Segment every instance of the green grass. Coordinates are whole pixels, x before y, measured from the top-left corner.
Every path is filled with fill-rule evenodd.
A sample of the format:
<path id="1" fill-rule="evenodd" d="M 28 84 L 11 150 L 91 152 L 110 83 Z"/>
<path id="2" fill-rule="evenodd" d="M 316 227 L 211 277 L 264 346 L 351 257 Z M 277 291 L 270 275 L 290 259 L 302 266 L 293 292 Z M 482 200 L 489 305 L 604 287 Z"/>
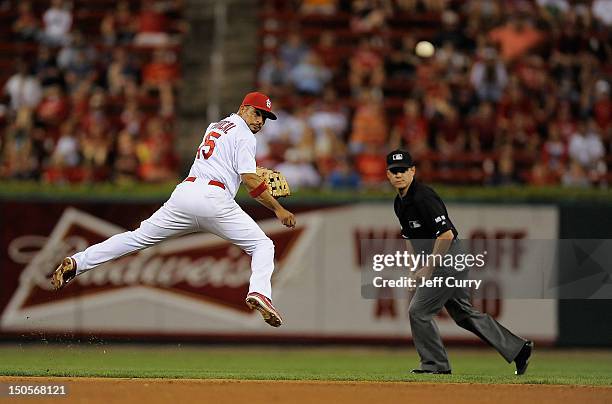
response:
<path id="1" fill-rule="evenodd" d="M 328 380 L 361 381 L 439 381 L 475 383 L 502 383 L 612 385 L 612 351 L 572 350 L 537 350 L 527 374 L 522 377 L 514 376 L 514 366 L 506 363 L 497 353 L 488 349 L 477 350 L 449 349 L 454 374 L 450 376 L 410 375 L 409 370 L 417 365 L 417 357 L 412 348 L 398 349 L 352 349 L 296 348 L 276 349 L 264 347 L 236 348 L 218 348 L 185 346 L 147 346 L 103 345 L 83 346 L 49 345 L 45 346 L 19 345 L 0 345 L 0 375 L 25 376 L 64 376 L 197 378 L 271 380 Z"/>
<path id="2" fill-rule="evenodd" d="M 129 201 L 149 201 L 162 202 L 166 200 L 180 179 L 160 184 L 148 184 L 144 183 L 128 184 L 99 183 L 93 184 L 49 184 L 30 181 L 0 181 L 0 199 L 19 200 L 61 200 L 76 201 L 80 200 Z M 600 203 L 609 203 L 612 199 L 612 188 L 568 188 L 557 186 L 542 187 L 538 186 L 455 186 L 431 184 L 445 201 L 472 202 L 488 202 L 573 203 L 577 202 Z M 353 190 L 322 189 L 310 190 L 303 189 L 292 192 L 292 197 L 283 201 L 288 204 L 299 203 L 352 203 L 360 201 L 390 201 L 395 195 L 393 189 L 387 185 L 376 188 Z M 242 186 L 237 198 L 244 203 L 254 203 Z"/>

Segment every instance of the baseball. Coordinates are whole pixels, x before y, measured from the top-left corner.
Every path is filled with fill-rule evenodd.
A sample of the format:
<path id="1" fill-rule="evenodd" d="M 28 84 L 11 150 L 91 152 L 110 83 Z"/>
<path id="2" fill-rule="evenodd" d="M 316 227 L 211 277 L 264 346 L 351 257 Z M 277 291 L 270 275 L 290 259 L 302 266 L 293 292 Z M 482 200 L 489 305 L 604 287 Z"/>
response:
<path id="1" fill-rule="evenodd" d="M 416 55 L 423 58 L 428 58 L 434 55 L 435 49 L 432 43 L 428 41 L 421 41 L 416 44 L 415 51 Z"/>

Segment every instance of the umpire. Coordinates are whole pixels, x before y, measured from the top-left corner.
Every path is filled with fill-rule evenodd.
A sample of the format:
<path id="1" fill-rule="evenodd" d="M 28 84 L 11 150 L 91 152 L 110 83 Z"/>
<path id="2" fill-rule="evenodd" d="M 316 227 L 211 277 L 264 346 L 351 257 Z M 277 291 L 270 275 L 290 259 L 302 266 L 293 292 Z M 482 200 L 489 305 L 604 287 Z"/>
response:
<path id="1" fill-rule="evenodd" d="M 496 349 L 508 363 L 514 361 L 516 365 L 516 375 L 525 374 L 533 347 L 533 343 L 515 335 L 498 323 L 490 316 L 474 309 L 469 300 L 469 290 L 465 288 L 448 287 L 443 284 L 437 287 L 418 287 L 410 303 L 409 314 L 414 343 L 420 358 L 421 364 L 419 368 L 413 369 L 411 373 L 451 374 L 450 364 L 436 324 L 433 318 L 444 306 L 457 325 L 473 333 Z M 395 212 L 400 222 L 402 236 L 408 240 L 407 247 L 410 253 L 417 251 L 413 242 L 420 240 L 427 240 L 431 253 L 443 255 L 458 246 L 457 231 L 450 218 L 443 202 L 434 190 L 415 179 L 416 168 L 411 156 L 407 151 L 395 150 L 387 155 L 387 177 L 392 186 L 398 191 L 394 204 Z M 428 279 L 432 274 L 436 276 L 449 276 L 448 268 L 437 268 L 423 267 L 417 271 L 416 275 Z M 467 271 L 462 271 L 462 275 L 467 276 Z"/>

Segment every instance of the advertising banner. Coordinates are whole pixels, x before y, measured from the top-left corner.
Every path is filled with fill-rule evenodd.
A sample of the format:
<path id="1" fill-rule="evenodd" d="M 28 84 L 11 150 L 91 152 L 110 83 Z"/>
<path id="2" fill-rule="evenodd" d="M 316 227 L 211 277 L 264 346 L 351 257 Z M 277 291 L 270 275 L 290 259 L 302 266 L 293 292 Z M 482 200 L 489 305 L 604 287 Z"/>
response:
<path id="1" fill-rule="evenodd" d="M 250 311 L 244 304 L 250 273 L 250 257 L 233 245 L 213 235 L 197 233 L 177 238 L 105 264 L 78 277 L 63 291 L 53 292 L 48 277 L 62 258 L 118 233 L 134 228 L 157 208 L 152 204 L 79 204 L 67 207 L 60 203 L 4 203 L 0 270 L 3 280 L 0 298 L 0 334 L 41 333 L 176 338 L 200 336 L 213 339 L 263 337 L 286 339 L 391 340 L 410 339 L 408 315 L 409 298 L 383 295 L 377 298 L 363 298 L 361 291 L 362 248 L 378 239 L 397 238 L 400 229 L 390 204 L 372 203 L 316 210 L 297 215 L 298 225 L 294 230 L 283 228 L 275 218 L 258 222 L 275 244 L 276 269 L 273 279 L 273 299 L 285 320 L 281 328 L 275 329 L 265 324 L 258 313 Z M 449 213 L 463 240 L 478 240 L 491 254 L 488 258 L 497 271 L 520 271 L 529 266 L 532 256 L 525 253 L 523 242 L 532 239 L 556 239 L 558 235 L 558 214 L 556 208 L 547 206 L 449 205 Z M 491 281 L 485 293 L 473 298 L 475 307 L 490 314 L 518 335 L 552 342 L 557 336 L 556 300 L 506 299 L 510 294 Z M 460 328 L 443 312 L 438 319 L 441 334 L 451 340 L 461 341 L 476 340 L 474 336 Z M 27 220 L 22 220 L 28 212 L 37 212 Z"/>

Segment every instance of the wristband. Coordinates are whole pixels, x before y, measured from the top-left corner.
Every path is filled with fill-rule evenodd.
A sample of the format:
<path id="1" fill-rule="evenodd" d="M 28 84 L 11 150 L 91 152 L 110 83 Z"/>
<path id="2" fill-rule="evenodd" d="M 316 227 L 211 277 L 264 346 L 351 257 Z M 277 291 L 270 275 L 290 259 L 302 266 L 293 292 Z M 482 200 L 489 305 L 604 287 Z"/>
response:
<path id="1" fill-rule="evenodd" d="M 254 198 L 256 198 L 259 196 L 268 189 L 265 181 L 261 181 L 263 182 L 258 186 L 249 192 L 249 195 Z"/>

